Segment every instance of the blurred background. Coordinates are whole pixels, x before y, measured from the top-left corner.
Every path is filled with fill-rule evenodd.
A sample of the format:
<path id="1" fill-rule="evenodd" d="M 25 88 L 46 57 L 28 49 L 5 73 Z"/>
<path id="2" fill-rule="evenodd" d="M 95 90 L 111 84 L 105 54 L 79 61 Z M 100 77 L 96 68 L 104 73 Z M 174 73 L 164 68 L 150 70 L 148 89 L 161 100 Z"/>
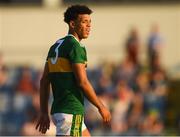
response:
<path id="1" fill-rule="evenodd" d="M 127 135 L 180 135 L 180 32 L 180 0 L 110 0 L 112 1 L 104 0 L 0 0 L 0 135 L 41 135 L 35 129 L 36 121 L 38 117 L 39 107 L 39 83 L 49 47 L 58 39 L 66 35 L 69 27 L 63 22 L 63 14 L 67 7 L 72 4 L 87 4 L 94 12 L 92 15 L 92 29 L 90 37 L 82 42 L 86 46 L 88 53 L 88 77 L 100 98 L 111 111 L 112 115 L 112 121 L 110 125 L 106 126 L 101 122 L 101 118 L 96 109 L 87 100 L 85 101 L 86 111 L 85 122 L 92 135 L 108 135 L 112 136 Z M 46 135 L 55 135 L 55 127 L 51 121 L 51 128 Z M 51 106 L 52 100 L 52 94 L 48 105 Z"/>

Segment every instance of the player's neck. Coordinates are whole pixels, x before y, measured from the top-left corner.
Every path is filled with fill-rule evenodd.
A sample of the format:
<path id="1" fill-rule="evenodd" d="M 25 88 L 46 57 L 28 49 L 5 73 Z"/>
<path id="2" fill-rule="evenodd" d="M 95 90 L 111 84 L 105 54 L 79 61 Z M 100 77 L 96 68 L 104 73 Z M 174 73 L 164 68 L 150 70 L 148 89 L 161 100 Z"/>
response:
<path id="1" fill-rule="evenodd" d="M 70 31 L 67 33 L 73 35 L 80 43 L 81 40 L 76 32 L 72 32 Z"/>

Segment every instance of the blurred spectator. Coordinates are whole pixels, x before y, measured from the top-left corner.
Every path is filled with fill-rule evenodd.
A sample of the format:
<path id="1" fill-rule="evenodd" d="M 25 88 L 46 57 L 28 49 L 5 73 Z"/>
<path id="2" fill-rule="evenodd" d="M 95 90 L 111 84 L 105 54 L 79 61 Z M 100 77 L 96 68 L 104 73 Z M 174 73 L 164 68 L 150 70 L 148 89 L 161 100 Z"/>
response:
<path id="1" fill-rule="evenodd" d="M 112 82 L 110 78 L 106 75 L 103 73 L 102 74 L 100 78 L 99 77 L 98 85 L 96 91 L 98 94 L 99 95 L 101 95 L 105 93 L 111 95 L 109 94 L 113 94 L 113 90 L 112 83 L 110 82 Z"/>
<path id="2" fill-rule="evenodd" d="M 131 107 L 129 111 L 129 114 L 127 115 L 128 119 L 128 131 L 127 135 L 139 135 L 140 133 L 139 129 L 138 131 L 139 122 L 140 123 L 142 118 L 144 115 L 144 100 L 143 95 L 147 92 L 149 91 L 149 82 L 148 77 L 146 72 L 140 72 L 137 76 L 135 83 L 136 83 L 136 86 L 134 94 L 132 101 Z"/>
<path id="3" fill-rule="evenodd" d="M 136 64 L 133 63 L 133 62 L 126 58 L 122 63 L 117 66 L 115 71 L 114 74 L 114 80 L 115 84 L 117 84 L 119 80 L 125 80 L 127 83 L 129 87 L 133 88 L 135 86 L 135 82 L 134 82 L 138 73 L 139 69 L 140 71 L 140 66 Z"/>
<path id="4" fill-rule="evenodd" d="M 126 55 L 124 60 L 118 65 L 115 71 L 114 76 L 115 84 L 117 84 L 116 82 L 123 79 L 124 80 L 126 81 L 129 87 L 134 88 L 134 82 L 137 74 L 141 67 L 138 57 L 139 51 L 140 41 L 138 32 L 137 28 L 132 28 L 126 41 L 125 46 Z"/>
<path id="5" fill-rule="evenodd" d="M 7 65 L 6 67 L 3 60 L 3 56 L 0 52 L 0 133 L 1 133 L 0 135 L 8 135 L 7 132 L 10 131 L 8 127 L 9 118 L 8 120 L 7 115 L 11 113 L 12 113 L 12 109 L 13 101 L 12 103 L 13 97 L 13 88 L 9 84 L 8 80 L 9 82 L 9 77 L 8 73 L 9 71 L 7 67 Z"/>
<path id="6" fill-rule="evenodd" d="M 23 93 L 24 94 L 29 94 L 29 95 L 33 93 L 35 90 L 35 86 L 33 82 L 32 73 L 32 71 L 30 67 L 25 67 L 27 66 L 23 67 L 22 66 L 20 73 L 19 83 L 17 84 L 17 88 L 16 90 Z"/>
<path id="7" fill-rule="evenodd" d="M 116 135 L 120 135 L 125 132 L 126 132 L 128 127 L 127 122 L 127 117 L 126 117 L 128 113 L 128 111 L 132 102 L 133 94 L 133 92 L 131 90 L 128 86 L 126 82 L 127 81 L 121 80 L 120 80 L 117 86 L 117 100 L 114 104 L 112 114 L 112 120 L 111 125 L 113 134 L 114 133 L 116 133 Z"/>
<path id="8" fill-rule="evenodd" d="M 111 62 L 104 61 L 102 64 L 98 65 L 98 67 L 92 70 L 91 71 L 91 75 L 88 75 L 88 76 L 94 87 L 97 94 L 97 95 L 101 95 L 105 93 L 106 94 L 112 95 L 114 91 L 114 87 L 112 79 L 114 68 L 114 64 Z M 87 73 L 90 74 L 90 71 Z"/>
<path id="9" fill-rule="evenodd" d="M 3 56 L 1 52 L 0 54 L 0 84 L 1 86 L 5 84 L 6 84 L 8 78 L 7 74 L 7 70 L 8 71 L 6 66 L 5 65 L 3 60 Z"/>
<path id="10" fill-rule="evenodd" d="M 138 58 L 139 50 L 140 43 L 138 31 L 136 28 L 132 28 L 130 32 L 128 39 L 127 37 L 126 46 L 126 52 L 128 60 L 132 61 L 134 64 L 138 64 L 139 62 Z"/>
<path id="11" fill-rule="evenodd" d="M 162 122 L 159 118 L 159 113 L 155 110 L 151 110 L 148 114 L 143 120 L 140 124 L 139 129 L 142 135 L 162 135 L 164 127 L 163 123 Z"/>
<path id="12" fill-rule="evenodd" d="M 159 26 L 157 24 L 153 24 L 152 26 L 150 35 L 148 39 L 148 57 L 150 68 L 153 72 L 153 70 L 159 68 L 161 61 L 160 63 L 161 55 L 161 51 L 164 45 L 163 39 L 162 38 L 159 33 Z"/>
<path id="13" fill-rule="evenodd" d="M 166 74 L 164 70 L 158 69 L 160 70 L 156 70 L 155 72 L 152 72 L 151 81 L 151 85 L 152 91 L 154 95 L 155 97 L 156 95 L 156 100 L 154 100 L 154 102 L 156 109 L 159 111 L 160 117 L 163 121 L 165 117 L 164 116 L 166 108 L 167 92 L 167 81 Z"/>

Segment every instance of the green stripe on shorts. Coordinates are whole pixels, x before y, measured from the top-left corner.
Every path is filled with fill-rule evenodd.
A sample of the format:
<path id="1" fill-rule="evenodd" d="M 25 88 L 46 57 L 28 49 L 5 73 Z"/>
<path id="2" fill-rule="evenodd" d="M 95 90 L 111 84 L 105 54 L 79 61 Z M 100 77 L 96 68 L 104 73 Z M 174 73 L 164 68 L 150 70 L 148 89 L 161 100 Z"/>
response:
<path id="1" fill-rule="evenodd" d="M 77 137 L 82 136 L 82 127 L 83 115 L 78 114 L 74 114 L 76 115 L 73 115 L 72 125 L 70 133 L 71 136 L 73 136 Z"/>

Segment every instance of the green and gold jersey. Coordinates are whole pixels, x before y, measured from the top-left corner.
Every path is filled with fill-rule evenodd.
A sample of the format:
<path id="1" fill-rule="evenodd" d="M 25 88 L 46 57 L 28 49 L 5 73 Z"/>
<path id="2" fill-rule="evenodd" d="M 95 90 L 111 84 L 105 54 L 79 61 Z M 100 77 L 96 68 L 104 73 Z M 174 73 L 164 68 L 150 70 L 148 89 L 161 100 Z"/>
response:
<path id="1" fill-rule="evenodd" d="M 47 59 L 49 70 L 49 76 L 48 76 L 51 83 L 53 95 L 53 99 L 54 98 L 51 110 L 51 114 L 58 113 L 79 114 L 83 114 L 84 112 L 84 98 L 82 90 L 78 87 L 75 77 L 75 76 L 72 70 L 72 63 L 81 63 L 86 64 L 87 62 L 86 50 L 84 46 L 81 45 L 76 38 L 72 35 L 67 35 L 67 36 L 61 39 L 60 39 L 50 48 Z"/>

